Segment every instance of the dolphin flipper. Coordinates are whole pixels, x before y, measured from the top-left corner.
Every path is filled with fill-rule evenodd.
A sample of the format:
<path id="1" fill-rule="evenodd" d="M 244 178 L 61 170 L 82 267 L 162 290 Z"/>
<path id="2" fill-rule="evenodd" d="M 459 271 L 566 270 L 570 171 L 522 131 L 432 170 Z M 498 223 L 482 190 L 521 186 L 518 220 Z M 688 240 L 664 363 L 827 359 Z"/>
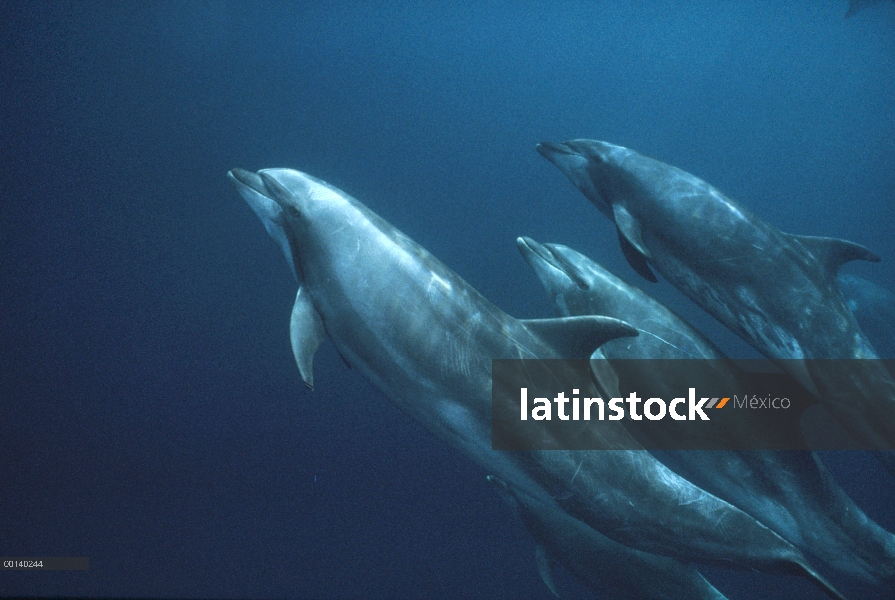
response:
<path id="1" fill-rule="evenodd" d="M 290 320 L 290 340 L 293 352 L 301 377 L 309 389 L 313 390 L 313 356 L 325 338 L 325 332 L 322 320 L 314 307 L 309 292 L 301 285 L 297 293 Z"/>
<path id="2" fill-rule="evenodd" d="M 558 593 L 552 572 L 553 570 L 553 562 L 545 546 L 538 544 L 535 550 L 535 559 L 538 572 L 542 580 L 550 592 L 557 598 L 561 598 L 560 594 Z"/>
<path id="3" fill-rule="evenodd" d="M 530 320 L 520 320 L 522 324 L 544 342 L 553 347 L 562 358 L 573 359 L 587 359 L 601 345 L 613 339 L 638 335 L 638 331 L 623 321 L 607 317 L 585 316 L 563 318 Z"/>
<path id="4" fill-rule="evenodd" d="M 647 261 L 650 255 L 643 242 L 641 226 L 625 207 L 620 204 L 613 204 L 612 209 L 620 243 L 624 256 L 633 269 L 644 278 L 654 283 L 658 281 L 656 277 L 649 268 Z"/>

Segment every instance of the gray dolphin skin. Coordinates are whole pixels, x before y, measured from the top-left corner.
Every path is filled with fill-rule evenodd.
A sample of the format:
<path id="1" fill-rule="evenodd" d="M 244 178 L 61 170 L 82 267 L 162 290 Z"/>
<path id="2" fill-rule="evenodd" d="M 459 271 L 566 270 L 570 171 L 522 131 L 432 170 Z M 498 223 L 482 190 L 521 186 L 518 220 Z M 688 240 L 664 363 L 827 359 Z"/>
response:
<path id="1" fill-rule="evenodd" d="M 653 268 L 681 292 L 785 370 L 822 401 L 833 416 L 869 449 L 895 450 L 895 380 L 878 360 L 837 360 L 878 358 L 839 292 L 836 276 L 840 265 L 853 260 L 879 261 L 878 257 L 862 246 L 839 239 L 790 235 L 772 227 L 704 181 L 680 169 L 642 155 L 630 149 L 600 141 L 582 139 L 559 143 L 541 143 L 536 149 L 561 170 L 598 209 L 615 223 L 623 253 L 637 273 L 654 282 Z"/>
<path id="2" fill-rule="evenodd" d="M 721 600 L 727 598 L 716 589 L 694 568 L 668 557 L 650 554 L 629 548 L 602 535 L 581 521 L 522 492 L 493 476 L 488 476 L 488 480 L 515 505 L 522 519 L 538 546 L 536 556 L 539 571 L 545 584 L 555 596 L 559 597 L 551 572 L 552 563 L 558 563 L 585 584 L 597 591 L 604 597 L 620 600 L 663 600 L 676 598 L 696 600 Z"/>
<path id="3" fill-rule="evenodd" d="M 551 507 L 558 504 L 591 527 L 627 546 L 688 561 L 804 576 L 834 597 L 842 597 L 813 570 L 799 550 L 747 514 L 684 480 L 643 451 L 564 451 L 498 452 L 491 449 L 491 360 L 497 358 L 587 358 L 601 343 L 637 332 L 619 320 L 603 317 L 579 317 L 534 321 L 519 321 L 500 311 L 432 255 L 351 196 L 315 178 L 290 169 L 265 169 L 256 174 L 235 168 L 227 175 L 241 195 L 261 215 L 266 227 L 278 230 L 275 241 L 287 240 L 299 285 L 289 331 L 302 378 L 311 386 L 312 356 L 327 335 L 343 357 L 403 410 L 507 483 Z M 610 449 L 625 430 L 600 433 Z"/>
<path id="4" fill-rule="evenodd" d="M 895 537 L 868 518 L 846 494 L 811 452 L 787 451 L 712 451 L 665 451 L 666 464 L 692 482 L 743 510 L 804 551 L 809 552 L 840 572 L 895 589 Z M 640 335 L 606 342 L 598 352 L 608 359 L 713 359 L 725 365 L 723 353 L 698 331 L 661 304 L 573 249 L 557 244 L 541 244 L 529 238 L 519 238 L 516 245 L 541 282 L 557 314 L 563 316 L 598 314 L 623 319 L 639 330 Z M 750 420 L 751 413 L 747 412 L 735 421 L 718 421 L 719 435 L 728 440 L 767 436 L 767 425 Z M 645 388 L 655 389 L 665 382 L 644 383 L 652 376 L 648 368 L 634 374 Z M 742 389 L 736 367 L 730 363 L 730 389 Z M 780 432 L 786 435 L 800 435 L 799 431 Z"/>
<path id="5" fill-rule="evenodd" d="M 852 311 L 865 335 L 872 343 L 876 351 L 882 358 L 895 359 L 895 294 L 871 281 L 852 275 L 841 274 L 838 278 L 839 289 L 848 307 Z"/>

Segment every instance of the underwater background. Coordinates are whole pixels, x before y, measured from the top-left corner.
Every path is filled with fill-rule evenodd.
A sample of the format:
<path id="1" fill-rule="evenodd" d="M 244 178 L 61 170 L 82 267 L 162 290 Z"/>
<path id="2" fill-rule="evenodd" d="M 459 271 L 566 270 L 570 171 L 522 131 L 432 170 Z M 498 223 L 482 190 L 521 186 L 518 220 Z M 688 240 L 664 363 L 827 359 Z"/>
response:
<path id="1" fill-rule="evenodd" d="M 479 468 L 399 411 L 325 343 L 315 357 L 315 391 L 302 385 L 289 345 L 288 323 L 296 286 L 281 252 L 224 176 L 229 168 L 291 167 L 308 172 L 350 193 L 420 243 L 503 310 L 521 319 L 553 316 L 539 283 L 514 246 L 518 235 L 574 247 L 686 317 L 734 357 L 758 355 L 665 283 L 648 284 L 625 263 L 613 227 L 535 148 L 537 142 L 587 137 L 619 144 L 692 172 L 786 232 L 840 237 L 865 245 L 882 257 L 882 263 L 848 264 L 843 270 L 895 291 L 895 5 L 886 1 L 845 20 L 844 1 L 640 2 L 4 2 L 0 12 L 0 556 L 89 556 L 90 571 L 2 573 L 0 596 L 553 598 L 537 575 L 531 538 Z M 884 528 L 895 531 L 895 481 L 866 453 L 825 451 L 823 458 L 855 501 Z M 822 598 L 809 584 L 796 578 L 704 568 L 705 576 L 730 598 Z M 830 576 L 845 594 L 873 598 L 873 591 Z M 559 582 L 567 597 L 590 597 L 569 577 Z"/>

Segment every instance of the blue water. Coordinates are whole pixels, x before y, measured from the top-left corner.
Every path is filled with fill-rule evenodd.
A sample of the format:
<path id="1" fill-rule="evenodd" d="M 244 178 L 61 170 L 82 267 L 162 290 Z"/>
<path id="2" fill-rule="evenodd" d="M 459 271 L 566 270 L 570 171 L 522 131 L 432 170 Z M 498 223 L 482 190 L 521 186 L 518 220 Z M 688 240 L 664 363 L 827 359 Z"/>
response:
<path id="1" fill-rule="evenodd" d="M 295 290 L 286 262 L 253 213 L 224 178 L 228 168 L 293 167 L 316 175 L 353 194 L 435 254 L 497 305 L 518 318 L 552 316 L 539 283 L 515 249 L 516 235 L 573 246 L 685 316 L 734 356 L 754 356 L 754 352 L 663 283 L 647 285 L 625 264 L 612 227 L 555 168 L 533 150 L 538 141 L 590 137 L 630 147 L 699 175 L 786 232 L 847 238 L 872 248 L 884 262 L 846 265 L 845 271 L 895 291 L 895 5 L 886 1 L 845 21 L 846 1 L 664 2 L 632 2 L 185 2 L 5 2 L 0 10 L 0 555 L 6 556 L 90 556 L 90 572 L 3 573 L 0 594 L 168 597 L 405 597 L 552 598 L 534 568 L 532 541 L 479 469 L 403 415 L 325 344 L 315 357 L 315 392 L 305 390 L 291 356 L 286 328 Z M 880 525 L 895 531 L 894 482 L 868 455 L 824 455 L 849 493 Z M 713 569 L 704 572 L 730 598 L 821 598 L 809 585 L 791 578 Z M 570 598 L 588 595 L 568 577 L 559 582 Z M 834 577 L 834 583 L 865 598 L 868 590 Z"/>

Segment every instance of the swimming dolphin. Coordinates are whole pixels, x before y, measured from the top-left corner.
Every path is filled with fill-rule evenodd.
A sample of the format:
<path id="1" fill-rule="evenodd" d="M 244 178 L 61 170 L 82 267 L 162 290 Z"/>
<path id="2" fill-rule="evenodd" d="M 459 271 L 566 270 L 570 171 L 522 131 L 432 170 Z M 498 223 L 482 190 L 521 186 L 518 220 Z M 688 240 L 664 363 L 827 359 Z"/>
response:
<path id="1" fill-rule="evenodd" d="M 854 275 L 840 274 L 838 278 L 839 289 L 848 307 L 852 311 L 864 333 L 871 342 L 878 355 L 888 359 L 895 359 L 895 294 L 871 281 Z"/>
<path id="2" fill-rule="evenodd" d="M 845 14 L 845 18 L 849 18 L 853 16 L 857 13 L 876 4 L 880 4 L 883 0 L 849 0 L 849 5 Z"/>
<path id="3" fill-rule="evenodd" d="M 811 452 L 787 451 L 675 451 L 662 453 L 668 466 L 700 487 L 742 509 L 801 549 L 811 553 L 841 572 L 895 588 L 895 537 L 871 520 L 846 494 Z M 609 341 L 597 353 L 608 359 L 713 359 L 719 368 L 728 367 L 726 389 L 744 389 L 740 382 L 744 374 L 711 342 L 681 318 L 637 288 L 626 283 L 575 250 L 558 244 L 540 244 L 530 238 L 517 239 L 518 248 L 541 282 L 558 316 L 597 314 L 623 319 L 639 330 L 639 336 Z M 754 411 L 742 411 L 734 421 L 717 420 L 718 435 L 734 444 L 743 439 L 768 435 L 768 424 L 753 420 Z M 632 375 L 638 380 L 638 389 L 647 389 L 652 373 L 645 363 L 633 363 L 641 369 Z M 659 380 L 652 385 L 656 397 L 666 395 Z M 801 436 L 798 430 L 781 428 L 778 433 L 788 436 Z M 693 429 L 692 434 L 706 433 L 706 427 Z"/>
<path id="4" fill-rule="evenodd" d="M 629 548 L 602 535 L 581 521 L 518 490 L 496 477 L 488 475 L 488 480 L 514 504 L 537 545 L 536 560 L 539 572 L 545 584 L 555 596 L 559 597 L 551 572 L 553 563 L 558 563 L 584 583 L 606 597 L 619 600 L 666 600 L 675 598 L 683 600 L 720 600 L 727 598 L 711 585 L 695 568 L 668 557 L 651 554 Z"/>
<path id="5" fill-rule="evenodd" d="M 631 547 L 678 558 L 737 568 L 786 573 L 806 577 L 834 597 L 842 597 L 811 568 L 800 551 L 748 515 L 681 478 L 645 452 L 619 450 L 499 452 L 491 449 L 491 362 L 497 358 L 588 358 L 595 348 L 610 339 L 637 333 L 630 326 L 609 317 L 586 317 L 531 321 L 517 320 L 500 311 L 440 261 L 357 200 L 319 179 L 290 169 L 267 169 L 256 173 L 234 168 L 227 176 L 280 242 L 286 240 L 299 284 L 289 332 L 301 377 L 311 386 L 313 353 L 328 336 L 344 359 L 415 419 L 508 483 L 550 506 L 557 503 L 602 533 Z M 636 447 L 632 439 L 619 446 L 625 429 L 610 427 L 593 434 L 609 448 Z"/>
<path id="6" fill-rule="evenodd" d="M 842 240 L 786 234 L 766 223 L 705 182 L 688 173 L 626 148 L 599 141 L 579 139 L 563 143 L 543 143 L 536 146 L 539 152 L 558 167 L 600 211 L 615 223 L 624 255 L 635 270 L 648 280 L 656 281 L 652 268 L 713 316 L 797 379 L 805 388 L 819 397 L 832 415 L 869 449 L 895 450 L 895 380 L 879 360 L 841 360 L 878 358 L 840 295 L 835 275 L 842 264 L 854 260 L 879 261 L 878 257 L 862 246 Z"/>

